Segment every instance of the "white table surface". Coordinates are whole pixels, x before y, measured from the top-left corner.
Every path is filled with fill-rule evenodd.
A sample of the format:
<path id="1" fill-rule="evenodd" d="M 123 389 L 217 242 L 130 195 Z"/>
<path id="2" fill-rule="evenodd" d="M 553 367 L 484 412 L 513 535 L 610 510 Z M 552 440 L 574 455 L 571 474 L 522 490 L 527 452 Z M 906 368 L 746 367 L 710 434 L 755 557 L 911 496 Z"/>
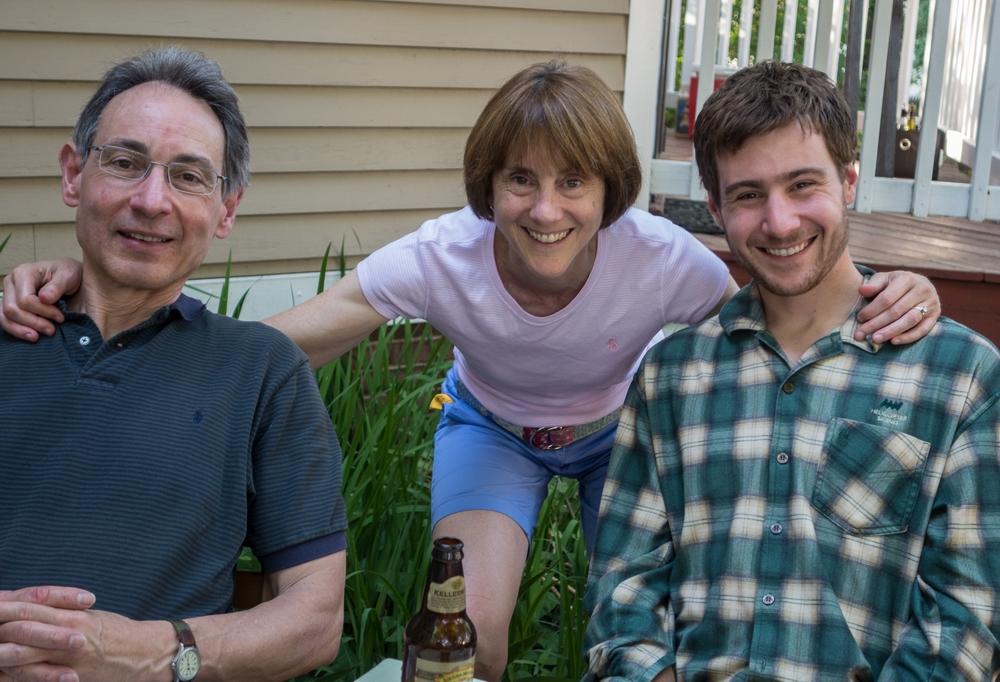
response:
<path id="1" fill-rule="evenodd" d="M 357 682 L 400 682 L 401 678 L 402 666 L 401 661 L 394 659 L 386 659 L 357 680 Z M 476 678 L 475 682 L 482 682 Z"/>

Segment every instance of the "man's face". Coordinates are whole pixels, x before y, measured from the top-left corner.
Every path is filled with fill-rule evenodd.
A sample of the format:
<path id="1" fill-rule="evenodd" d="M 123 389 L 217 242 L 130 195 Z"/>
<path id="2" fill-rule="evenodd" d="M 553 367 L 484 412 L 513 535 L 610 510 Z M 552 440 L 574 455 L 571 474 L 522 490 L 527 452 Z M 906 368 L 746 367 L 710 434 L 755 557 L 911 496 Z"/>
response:
<path id="1" fill-rule="evenodd" d="M 803 131 L 797 122 L 788 126 L 750 139 L 735 153 L 718 158 L 720 203 L 709 200 L 709 209 L 716 221 L 725 231 L 730 250 L 740 263 L 767 291 L 780 296 L 794 296 L 810 291 L 819 284 L 846 252 L 848 237 L 847 205 L 854 200 L 858 175 L 852 165 L 842 170 L 835 165 L 820 134 Z"/>
<path id="2" fill-rule="evenodd" d="M 76 223 L 78 240 L 83 250 L 85 268 L 96 286 L 152 292 L 178 289 L 202 262 L 214 236 L 222 239 L 231 230 L 241 192 L 222 200 L 222 180 L 210 196 L 179 193 L 168 185 L 163 167 L 153 165 L 148 176 L 139 182 L 118 178 L 99 169 L 99 152 L 92 151 L 84 165 L 73 143 L 66 144 L 60 154 L 65 204 L 77 208 Z M 137 86 L 113 98 L 104 111 L 92 145 L 113 145 L 139 151 L 164 164 L 176 161 L 212 168 L 221 174 L 225 136 L 220 122 L 206 103 L 163 83 L 153 82 Z"/>

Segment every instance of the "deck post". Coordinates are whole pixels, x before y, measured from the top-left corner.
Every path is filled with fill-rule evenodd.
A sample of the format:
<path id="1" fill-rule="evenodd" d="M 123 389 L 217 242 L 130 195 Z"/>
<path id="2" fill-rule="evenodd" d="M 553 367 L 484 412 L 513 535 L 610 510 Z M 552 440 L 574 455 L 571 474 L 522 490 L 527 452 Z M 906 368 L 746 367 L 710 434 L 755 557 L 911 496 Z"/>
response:
<path id="1" fill-rule="evenodd" d="M 818 25 L 818 15 L 820 8 L 820 0 L 808 0 L 807 7 L 802 63 L 806 66 L 811 67 L 816 67 L 816 56 Z"/>
<path id="2" fill-rule="evenodd" d="M 738 68 L 743 68 L 749 65 L 750 46 L 752 30 L 754 3 L 750 0 L 744 0 L 741 4 L 740 29 L 739 34 L 737 56 L 737 62 Z"/>
<path id="3" fill-rule="evenodd" d="M 943 83 L 948 35 L 947 29 L 951 10 L 951 0 L 936 0 L 932 20 L 929 27 L 929 57 L 925 57 L 925 91 L 914 183 L 913 187 L 912 214 L 916 217 L 927 217 L 929 213 L 930 187 L 934 169 L 938 161 L 935 154 Z"/>
<path id="4" fill-rule="evenodd" d="M 830 53 L 839 51 L 839 34 L 834 36 L 834 23 L 833 16 L 836 4 L 836 0 L 820 0 L 817 15 L 817 22 L 814 59 L 811 66 L 826 73 L 835 83 L 837 75 L 836 66 L 831 73 L 830 67 L 831 63 Z"/>
<path id="5" fill-rule="evenodd" d="M 660 83 L 661 49 L 663 35 L 665 0 L 631 0 L 628 22 L 627 49 L 625 71 L 623 105 L 627 117 L 632 127 L 642 168 L 642 185 L 635 206 L 647 210 L 650 202 L 649 181 L 651 162 L 654 155 L 657 120 L 661 114 L 657 112 L 658 88 L 654 84 Z"/>
<path id="6" fill-rule="evenodd" d="M 758 30 L 758 40 L 756 56 L 756 63 L 773 58 L 774 43 L 776 27 L 777 5 L 777 0 L 761 0 L 760 15 Z"/>
<path id="7" fill-rule="evenodd" d="M 781 61 L 793 62 L 794 57 L 794 51 L 795 33 L 797 22 L 798 2 L 786 2 L 783 26 L 781 49 Z"/>
<path id="8" fill-rule="evenodd" d="M 885 81 L 890 27 L 893 0 L 876 0 L 870 59 L 860 164 L 859 181 L 855 209 L 858 213 L 871 213 L 874 199 L 874 184 Z"/>
<path id="9" fill-rule="evenodd" d="M 705 102 L 714 90 L 714 81 L 716 46 L 720 14 L 720 0 L 703 0 L 705 10 L 703 27 L 703 38 L 700 63 L 697 96 L 697 103 L 695 109 L 695 126 L 697 126 L 697 117 L 703 107 Z M 692 148 L 691 177 L 691 186 L 689 196 L 691 200 L 701 201 L 705 200 L 705 191 L 700 182 L 694 151 Z"/>
<path id="10" fill-rule="evenodd" d="M 987 55 L 980 101 L 980 110 L 977 129 L 976 153 L 971 182 L 968 217 L 970 221 L 981 222 L 985 220 L 992 155 L 996 142 L 998 119 L 1000 112 L 1000 7 L 1000 0 L 994 0 L 987 42 Z"/>

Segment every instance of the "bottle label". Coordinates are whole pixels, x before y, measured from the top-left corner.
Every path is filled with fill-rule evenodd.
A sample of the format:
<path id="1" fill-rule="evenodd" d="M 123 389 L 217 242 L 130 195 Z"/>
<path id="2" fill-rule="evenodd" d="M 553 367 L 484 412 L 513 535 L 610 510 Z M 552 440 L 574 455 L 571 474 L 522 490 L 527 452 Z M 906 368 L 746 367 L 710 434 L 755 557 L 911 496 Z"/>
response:
<path id="1" fill-rule="evenodd" d="M 458 662 L 442 662 L 430 661 L 417 658 L 416 663 L 416 679 L 431 682 L 471 682 L 473 678 L 475 657 L 474 655 L 468 659 Z"/>
<path id="2" fill-rule="evenodd" d="M 427 599 L 427 607 L 429 611 L 446 614 L 458 613 L 466 609 L 466 599 L 465 582 L 463 576 L 455 576 L 442 583 L 431 582 L 429 588 Z"/>

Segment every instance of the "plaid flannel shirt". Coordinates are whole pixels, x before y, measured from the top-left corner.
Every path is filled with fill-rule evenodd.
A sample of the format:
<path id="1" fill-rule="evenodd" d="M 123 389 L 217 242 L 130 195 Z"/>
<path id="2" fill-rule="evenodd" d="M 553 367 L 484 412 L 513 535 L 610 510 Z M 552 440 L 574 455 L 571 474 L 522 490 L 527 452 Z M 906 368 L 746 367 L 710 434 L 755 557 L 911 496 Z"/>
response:
<path id="1" fill-rule="evenodd" d="M 1000 664 L 1000 354 L 986 339 L 943 317 L 925 339 L 904 347 L 854 341 L 855 314 L 838 330 L 819 340 L 790 368 L 766 326 L 758 292 L 753 285 L 736 294 L 717 317 L 677 334 L 648 352 L 627 396 L 605 485 L 587 596 L 592 617 L 586 636 L 591 679 L 614 678 L 645 681 L 674 663 L 680 680 L 992 680 Z"/>

